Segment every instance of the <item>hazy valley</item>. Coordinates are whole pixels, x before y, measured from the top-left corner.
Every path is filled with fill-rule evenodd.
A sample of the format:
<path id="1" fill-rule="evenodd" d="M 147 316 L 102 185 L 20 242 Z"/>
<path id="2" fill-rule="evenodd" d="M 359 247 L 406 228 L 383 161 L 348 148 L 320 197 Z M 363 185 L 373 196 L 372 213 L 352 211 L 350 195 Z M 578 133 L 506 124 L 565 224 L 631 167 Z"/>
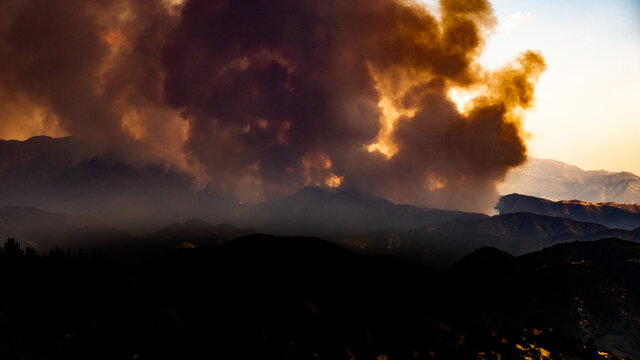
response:
<path id="1" fill-rule="evenodd" d="M 179 354 L 279 358 L 453 358 L 612 358 L 610 352 L 623 356 L 640 358 L 640 278 L 640 207 L 630 204 L 557 201 L 517 194 L 504 195 L 496 204 L 497 215 L 400 205 L 350 189 L 309 186 L 292 195 L 254 204 L 245 204 L 193 186 L 193 178 L 175 169 L 126 162 L 116 153 L 93 152 L 73 138 L 56 139 L 41 137 L 22 142 L 0 142 L 0 185 L 0 238 L 17 240 L 4 246 L 0 260 L 10 295 L 3 300 L 1 354 L 13 358 L 127 358 L 176 358 Z M 56 288 L 65 289 L 39 310 L 34 302 Z M 218 339 L 213 348 L 204 347 L 206 336 Z M 163 347 L 149 345 L 162 338 Z"/>

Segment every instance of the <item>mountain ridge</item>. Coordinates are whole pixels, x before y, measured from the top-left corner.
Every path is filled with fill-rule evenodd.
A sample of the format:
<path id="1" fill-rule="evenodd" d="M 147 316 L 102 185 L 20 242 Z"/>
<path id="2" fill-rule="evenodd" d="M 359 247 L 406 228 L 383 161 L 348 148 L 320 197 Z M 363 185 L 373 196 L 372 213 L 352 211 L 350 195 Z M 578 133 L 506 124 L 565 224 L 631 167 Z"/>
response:
<path id="1" fill-rule="evenodd" d="M 130 163 L 114 151 L 93 148 L 83 140 L 74 137 L 56 138 L 41 136 L 22 141 L 0 141 L 0 205 L 15 205 L 28 206 L 66 213 L 90 214 L 127 231 L 138 234 L 153 231 L 169 223 L 192 218 L 200 218 L 210 222 L 228 222 L 247 228 L 257 228 L 263 231 L 305 236 L 305 231 L 312 231 L 307 235 L 321 235 L 332 239 L 366 229 L 400 229 L 445 222 L 457 217 L 482 217 L 486 215 L 459 211 L 421 208 L 409 205 L 396 205 L 386 200 L 360 194 L 353 190 L 341 188 L 333 189 L 308 186 L 288 196 L 253 205 L 247 205 L 233 198 L 218 194 L 210 188 L 199 189 L 194 186 L 194 176 L 162 163 Z"/>
<path id="2" fill-rule="evenodd" d="M 565 217 L 578 221 L 596 222 L 611 228 L 616 228 L 628 230 L 633 230 L 640 226 L 640 205 L 633 204 L 601 203 L 591 203 L 578 200 L 560 201 L 554 201 L 542 198 L 527 195 L 517 194 L 509 194 L 501 197 L 496 206 L 496 210 L 501 214 L 517 212 L 529 212 L 541 215 L 561 217 Z"/>
<path id="3" fill-rule="evenodd" d="M 640 204 L 640 177 L 630 172 L 612 172 L 603 170 L 593 171 L 585 171 L 576 166 L 549 159 L 540 159 L 529 157 L 526 163 L 510 171 L 498 189 L 501 194 L 520 193 L 554 200 L 579 199 L 590 202 L 609 202 L 633 204 Z"/>
<path id="4" fill-rule="evenodd" d="M 317 236 L 330 239 L 339 239 L 356 234 L 378 230 L 399 230 L 444 223 L 459 218 L 487 218 L 485 214 L 460 211 L 428 208 L 422 208 L 410 205 L 393 204 L 387 200 L 364 195 L 349 189 L 329 189 L 317 187 L 306 187 L 293 195 L 258 204 L 252 208 L 247 208 L 245 217 L 254 221 L 255 227 L 267 232 L 276 233 L 283 235 L 304 235 Z"/>
<path id="5" fill-rule="evenodd" d="M 560 243 L 581 240 L 601 239 L 614 233 L 617 229 L 610 229 L 601 224 L 577 221 L 570 219 L 526 213 L 511 213 L 480 219 L 458 219 L 439 225 L 396 231 L 382 231 L 345 238 L 339 243 L 348 248 L 365 254 L 380 253 L 393 254 L 413 261 L 440 269 L 448 268 L 460 259 L 477 249 L 489 246 L 517 255 L 533 252 Z M 619 230 L 626 240 L 640 240 L 634 232 Z"/>

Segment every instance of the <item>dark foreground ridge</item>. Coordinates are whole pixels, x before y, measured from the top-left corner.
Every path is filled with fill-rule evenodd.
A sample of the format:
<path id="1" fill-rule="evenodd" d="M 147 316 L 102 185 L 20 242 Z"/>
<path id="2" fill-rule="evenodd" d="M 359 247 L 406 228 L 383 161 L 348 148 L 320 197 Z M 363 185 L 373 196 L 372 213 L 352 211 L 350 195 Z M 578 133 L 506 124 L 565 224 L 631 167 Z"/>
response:
<path id="1" fill-rule="evenodd" d="M 218 246 L 177 249 L 123 269 L 116 269 L 98 252 L 66 252 L 58 249 L 43 257 L 30 249 L 25 252 L 13 240 L 6 243 L 0 255 L 0 280 L 4 289 L 0 302 L 0 359 L 441 359 L 616 359 L 608 351 L 637 357 L 640 353 L 639 299 L 640 291 L 640 244 L 617 240 L 570 243 L 518 258 L 489 247 L 472 253 L 447 272 L 437 272 L 388 255 L 361 255 L 316 238 L 249 235 Z"/>

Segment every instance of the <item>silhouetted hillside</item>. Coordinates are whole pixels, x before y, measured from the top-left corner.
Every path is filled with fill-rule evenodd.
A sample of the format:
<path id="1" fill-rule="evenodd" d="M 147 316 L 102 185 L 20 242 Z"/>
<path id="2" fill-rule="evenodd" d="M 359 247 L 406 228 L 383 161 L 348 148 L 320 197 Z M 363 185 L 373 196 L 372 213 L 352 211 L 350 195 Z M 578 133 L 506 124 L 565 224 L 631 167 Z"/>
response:
<path id="1" fill-rule="evenodd" d="M 502 214 L 517 212 L 529 212 L 542 215 L 562 217 L 580 221 L 594 222 L 599 223 L 611 228 L 617 228 L 621 229 L 632 230 L 640 226 L 640 205 L 628 204 L 606 203 L 587 203 L 579 200 L 559 201 L 555 201 L 529 196 L 517 194 L 502 196 L 495 208 Z"/>
<path id="2" fill-rule="evenodd" d="M 491 249 L 480 249 L 462 260 L 452 268 L 450 281 L 460 284 L 460 295 L 476 293 L 470 312 L 484 311 L 491 317 L 501 316 L 512 326 L 539 327 L 544 324 L 584 339 L 592 338 L 599 347 L 614 349 L 618 352 L 635 357 L 640 357 L 640 244 L 616 239 L 606 239 L 592 242 L 577 242 L 557 245 L 541 251 L 514 258 Z M 469 305 L 463 300 L 460 306 Z"/>
<path id="3" fill-rule="evenodd" d="M 259 232 L 254 229 L 242 229 L 229 224 L 223 224 L 213 225 L 205 221 L 198 219 L 190 219 L 181 223 L 173 223 L 158 231 L 147 236 L 152 241 L 156 242 L 163 241 L 184 241 L 192 243 L 196 245 L 204 245 L 211 246 L 220 245 L 235 238 L 245 235 Z"/>
<path id="4" fill-rule="evenodd" d="M 213 225 L 202 220 L 196 219 L 191 219 L 181 223 L 174 223 L 154 233 L 143 236 L 135 236 L 106 228 L 84 228 L 74 234 L 66 241 L 60 242 L 58 246 L 74 249 L 99 249 L 119 266 L 128 266 L 179 248 L 193 248 L 203 246 L 218 246 L 244 235 L 256 233 L 256 229 L 245 229 L 226 224 Z"/>
<path id="5" fill-rule="evenodd" d="M 500 294 L 530 295 L 537 286 L 528 284 L 487 293 L 499 281 L 510 276 L 517 259 L 493 250 L 489 256 L 471 256 L 451 273 L 437 273 L 395 257 L 359 255 L 315 238 L 286 238 L 254 234 L 216 247 L 184 248 L 147 260 L 128 270 L 115 270 L 97 253 L 54 251 L 48 255 L 24 254 L 11 243 L 0 251 L 0 278 L 6 292 L 0 299 L 0 358 L 5 359 L 258 359 L 471 359 L 475 358 L 498 359 L 536 358 L 569 359 L 616 359 L 611 355 L 599 354 L 597 348 L 563 334 L 562 326 L 552 329 L 542 320 L 533 327 L 522 328 L 522 316 L 512 318 L 494 310 L 498 303 L 486 303 L 484 299 L 495 297 L 507 302 L 518 298 L 501 298 Z M 550 280 L 553 287 L 567 285 L 570 278 L 562 276 Z M 531 301 L 544 301 L 547 294 L 533 292 Z M 523 310 L 540 311 L 538 307 L 522 302 Z M 521 274 L 532 274 L 537 270 L 524 267 Z"/>

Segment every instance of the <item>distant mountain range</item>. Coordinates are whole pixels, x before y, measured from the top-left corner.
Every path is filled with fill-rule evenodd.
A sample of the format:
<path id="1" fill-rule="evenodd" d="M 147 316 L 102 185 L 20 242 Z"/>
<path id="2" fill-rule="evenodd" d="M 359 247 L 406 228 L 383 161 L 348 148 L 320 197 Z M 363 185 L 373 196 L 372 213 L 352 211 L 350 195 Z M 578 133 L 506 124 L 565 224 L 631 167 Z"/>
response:
<path id="1" fill-rule="evenodd" d="M 611 228 L 625 229 L 630 230 L 640 227 L 640 205 L 634 204 L 602 203 L 589 203 L 578 200 L 551 201 L 546 199 L 518 194 L 509 194 L 511 195 L 502 196 L 495 208 L 502 214 L 518 212 L 528 212 L 543 215 L 568 218 L 573 220 L 599 223 Z"/>
<path id="2" fill-rule="evenodd" d="M 76 216 L 60 213 L 54 213 L 33 208 L 12 206 L 14 207 L 0 207 L 0 239 L 15 238 L 27 246 L 31 246 L 39 249 L 45 247 L 68 243 L 70 237 L 73 237 L 73 233 L 82 229 L 95 228 L 105 226 L 103 222 L 94 217 L 85 215 Z"/>
<path id="3" fill-rule="evenodd" d="M 330 240 L 337 240 L 350 236 L 382 230 L 401 230 L 443 224 L 456 219 L 484 219 L 488 217 L 484 214 L 459 211 L 417 207 L 409 205 L 398 205 L 383 199 L 369 197 L 348 189 L 332 189 L 316 187 L 306 187 L 291 196 L 259 204 L 253 207 L 245 207 L 244 218 L 250 225 L 263 231 L 285 235 L 304 235 L 321 237 Z"/>
<path id="4" fill-rule="evenodd" d="M 483 246 L 491 246 L 516 255 L 537 251 L 556 244 L 578 240 L 595 240 L 610 237 L 633 241 L 640 241 L 640 206 L 613 204 L 589 204 L 578 201 L 555 202 L 527 196 L 511 195 L 503 197 L 497 206 L 501 215 L 490 217 L 484 214 L 401 205 L 363 195 L 351 190 L 308 187 L 290 196 L 254 205 L 246 205 L 203 191 L 195 191 L 189 175 L 156 165 L 134 165 L 122 161 L 117 154 L 93 151 L 86 143 L 74 138 L 53 139 L 46 137 L 38 137 L 23 141 L 0 141 L 0 205 L 23 205 L 0 208 L 0 236 L 17 238 L 22 244 L 46 251 L 57 245 L 75 248 L 101 248 L 114 254 L 127 254 L 129 263 L 143 258 L 150 248 L 168 250 L 183 245 L 218 245 L 242 235 L 258 232 L 321 237 L 356 251 L 375 254 L 393 254 L 438 268 L 447 268 L 467 254 Z M 564 179 L 578 179 L 582 176 L 615 176 L 604 172 L 588 172 L 556 162 L 532 159 L 527 166 L 539 172 L 554 173 Z M 39 207 L 57 212 L 50 213 L 25 206 Z M 141 231 L 134 223 L 146 224 Z M 73 217 L 65 214 L 91 214 Z"/>
<path id="5" fill-rule="evenodd" d="M 192 176 L 158 163 L 133 164 L 125 161 L 115 152 L 93 150 L 87 143 L 72 137 L 54 139 L 40 135 L 25 141 L 0 141 L 0 206 L 17 206 L 38 208 L 60 213 L 92 215 L 113 226 L 135 233 L 151 232 L 168 223 L 196 218 L 215 223 L 232 223 L 248 228 L 258 228 L 264 231 L 286 234 L 322 236 L 326 238 L 335 239 L 358 233 L 385 229 L 398 230 L 445 222 L 462 217 L 483 218 L 483 214 L 433 209 L 425 209 L 407 205 L 397 205 L 385 200 L 367 197 L 347 189 L 305 188 L 291 196 L 252 206 L 244 205 L 206 189 L 198 190 L 194 188 Z"/>
<path id="6" fill-rule="evenodd" d="M 385 200 L 368 197 L 348 189 L 307 188 L 286 198 L 276 199 L 253 206 L 243 205 L 232 199 L 217 195 L 208 189 L 195 190 L 192 176 L 160 164 L 134 164 L 126 162 L 116 153 L 107 151 L 98 152 L 85 142 L 72 137 L 54 139 L 42 136 L 23 141 L 0 141 L 0 206 L 32 207 L 60 213 L 92 215 L 101 221 L 100 226 L 113 227 L 138 234 L 149 233 L 169 223 L 196 218 L 212 223 L 231 223 L 244 228 L 254 228 L 262 231 L 281 234 L 318 236 L 336 241 L 349 237 L 381 231 L 399 231 L 439 225 L 458 219 L 486 219 L 487 215 L 447 210 L 420 208 L 408 205 L 393 204 Z M 539 186 L 539 190 L 556 191 L 552 196 L 590 200 L 589 192 L 596 188 L 605 198 L 626 199 L 633 195 L 640 180 L 632 174 L 583 171 L 575 167 L 551 160 L 530 159 L 527 165 L 514 170 L 503 189 L 529 184 Z M 635 219 L 637 215 L 625 215 L 614 221 L 611 215 L 607 221 L 591 216 L 579 216 L 575 209 L 568 212 L 543 212 L 526 206 L 502 211 L 513 212 L 531 212 L 543 215 L 564 217 L 580 221 L 602 223 L 608 227 L 631 230 L 640 225 Z M 626 214 L 632 207 L 621 207 L 619 211 Z"/>
<path id="7" fill-rule="evenodd" d="M 556 244 L 581 240 L 595 240 L 612 237 L 633 241 L 640 241 L 640 228 L 633 230 L 615 229 L 593 222 L 586 222 L 525 212 L 504 214 L 491 217 L 479 214 L 399 206 L 380 200 L 366 198 L 356 194 L 309 188 L 294 196 L 277 202 L 275 206 L 265 203 L 250 211 L 264 210 L 268 206 L 275 207 L 268 214 L 275 219 L 290 217 L 290 226 L 274 220 L 274 225 L 269 228 L 268 217 L 262 218 L 260 223 L 270 232 L 281 234 L 292 234 L 298 231 L 306 235 L 322 236 L 349 249 L 366 254 L 392 254 L 422 264 L 441 269 L 447 268 L 464 256 L 481 247 L 491 246 L 516 255 L 537 251 Z M 173 223 L 147 235 L 133 235 L 109 226 L 91 216 L 73 216 L 30 208 L 8 207 L 0 209 L 0 237 L 14 237 L 25 246 L 31 246 L 40 251 L 49 251 L 56 246 L 75 249 L 100 249 L 123 263 L 133 263 L 149 256 L 180 247 L 205 246 L 216 246 L 227 242 L 234 238 L 264 230 L 244 226 L 238 227 L 228 224 L 213 225 L 205 221 L 196 219 Z M 310 211 L 303 204 L 315 204 Z M 281 206 L 287 202 L 292 206 Z"/>
<path id="8" fill-rule="evenodd" d="M 125 263 L 135 261 L 151 255 L 150 251 L 166 251 L 181 246 L 219 245 L 236 237 L 260 231 L 282 235 L 301 235 L 321 237 L 339 243 L 348 249 L 369 254 L 392 254 L 436 268 L 447 268 L 464 256 L 481 247 L 491 246 L 516 255 L 537 251 L 556 244 L 580 240 L 595 240 L 612 237 L 632 241 L 640 241 L 640 224 L 636 226 L 640 213 L 635 213 L 637 206 L 613 204 L 602 205 L 573 202 L 556 202 L 516 194 L 503 197 L 497 206 L 502 214 L 490 217 L 483 214 L 395 205 L 385 200 L 372 198 L 347 190 L 308 187 L 291 196 L 252 206 L 240 206 L 235 216 L 238 227 L 227 224 L 214 225 L 204 220 L 194 219 L 178 222 L 146 234 L 133 235 L 90 216 L 74 216 L 23 207 L 0 207 L 0 236 L 4 238 L 13 237 L 25 245 L 47 251 L 56 246 L 75 248 L 98 248 L 117 257 L 126 253 Z"/>
<path id="9" fill-rule="evenodd" d="M 439 225 L 399 231 L 382 231 L 345 238 L 339 242 L 348 249 L 368 254 L 385 253 L 403 257 L 425 265 L 441 269 L 447 268 L 464 256 L 479 248 L 490 246 L 515 255 L 520 255 L 540 250 L 558 244 L 580 240 L 594 240 L 613 237 L 633 241 L 640 241 L 640 228 L 633 231 L 616 229 L 612 229 L 600 224 L 523 212 L 498 215 L 484 219 L 460 219 Z"/>
<path id="10" fill-rule="evenodd" d="M 629 204 L 640 204 L 640 176 L 627 172 L 585 171 L 575 166 L 554 160 L 530 158 L 525 164 L 512 170 L 507 176 L 504 183 L 498 188 L 501 194 L 517 193 L 557 200 L 567 200 L 578 199 L 589 202 L 613 202 Z"/>
<path id="11" fill-rule="evenodd" d="M 74 137 L 58 138 L 41 136 L 22 141 L 0 141 L 0 206 L 25 206 L 72 214 L 90 214 L 106 222 L 129 229 L 147 231 L 177 219 L 186 219 L 207 214 L 210 219 L 226 212 L 232 201 L 212 195 L 205 189 L 195 192 L 192 176 L 160 163 L 135 164 L 124 161 L 122 156 L 112 151 L 97 151 L 87 143 Z"/>
<path id="12" fill-rule="evenodd" d="M 2 207 L 0 211 L 0 239 L 3 241 L 8 238 L 16 239 L 23 247 L 32 247 L 38 252 L 46 253 L 57 248 L 94 250 L 99 249 L 109 256 L 117 263 L 130 264 L 152 256 L 182 247 L 217 246 L 241 236 L 258 232 L 258 230 L 249 228 L 239 228 L 229 224 L 213 225 L 200 219 L 190 219 L 183 222 L 176 222 L 149 234 L 135 235 L 122 231 L 103 222 L 92 216 L 55 213 L 27 207 Z"/>

